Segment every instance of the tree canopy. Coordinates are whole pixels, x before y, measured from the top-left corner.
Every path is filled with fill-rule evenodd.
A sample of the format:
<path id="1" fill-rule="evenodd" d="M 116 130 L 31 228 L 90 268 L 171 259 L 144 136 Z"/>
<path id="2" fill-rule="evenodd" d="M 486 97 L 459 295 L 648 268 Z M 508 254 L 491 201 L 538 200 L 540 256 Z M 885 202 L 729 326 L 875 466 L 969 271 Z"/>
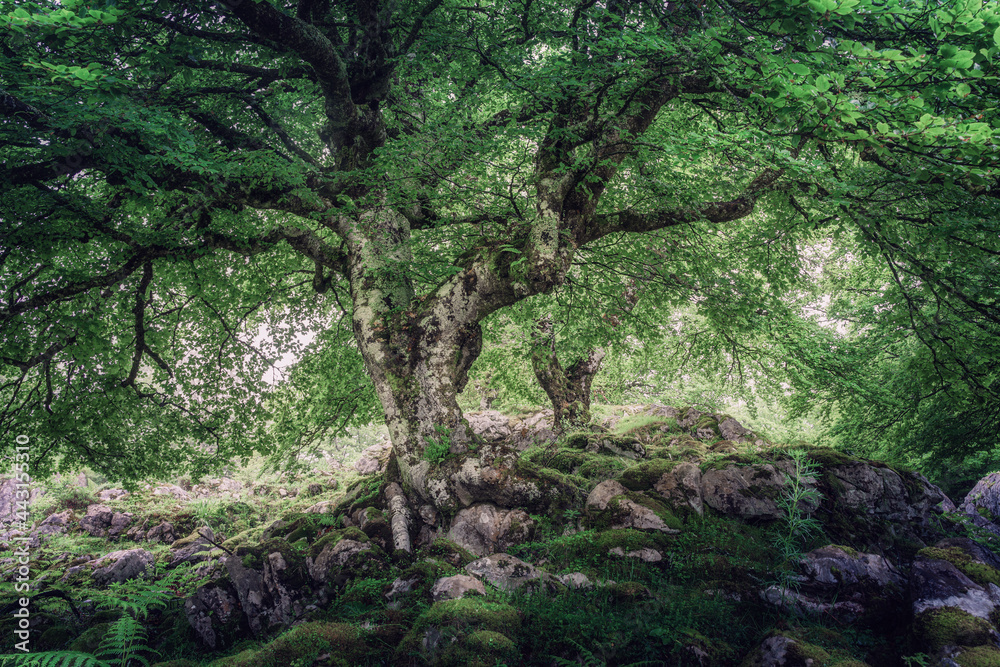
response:
<path id="1" fill-rule="evenodd" d="M 128 2 L 2 2 L 0 225 L 1 431 L 35 437 L 45 452 L 131 478 L 275 445 L 268 424 L 341 425 L 372 415 L 373 393 L 356 377 L 365 369 L 409 488 L 441 507 L 511 492 L 474 455 L 475 444 L 456 401 L 483 346 L 482 323 L 527 299 L 641 265 L 650 290 L 673 288 L 652 303 L 686 302 L 724 330 L 763 335 L 782 322 L 801 354 L 791 361 L 806 392 L 832 377 L 843 399 L 853 386 L 820 330 L 793 323 L 788 298 L 808 274 L 801 248 L 824 240 L 847 242 L 868 274 L 840 294 L 851 313 L 870 310 L 880 330 L 899 332 L 883 353 L 902 359 L 943 392 L 957 381 L 979 398 L 995 391 L 990 361 L 998 312 L 991 268 L 997 256 L 997 60 L 1000 55 L 1000 7 L 972 0 L 728 0 L 330 1 L 140 1 Z M 271 363 L 318 331 L 296 391 L 313 402 L 301 414 L 260 380 Z M 433 467 L 421 453 L 445 429 L 456 461 Z"/>

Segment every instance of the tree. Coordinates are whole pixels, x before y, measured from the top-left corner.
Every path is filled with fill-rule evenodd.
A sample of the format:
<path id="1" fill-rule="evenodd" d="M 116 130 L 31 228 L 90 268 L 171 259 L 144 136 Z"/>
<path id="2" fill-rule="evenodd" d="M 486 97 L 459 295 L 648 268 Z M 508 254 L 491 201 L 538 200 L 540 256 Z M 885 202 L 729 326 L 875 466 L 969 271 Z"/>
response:
<path id="1" fill-rule="evenodd" d="M 582 249 L 618 236 L 732 224 L 761 207 L 796 221 L 789 227 L 868 233 L 872 221 L 898 231 L 915 224 L 892 210 L 872 210 L 872 189 L 855 176 L 891 172 L 904 196 L 925 199 L 931 211 L 942 196 L 968 200 L 990 211 L 997 193 L 994 107 L 1000 16 L 991 3 L 852 0 L 694 2 L 526 0 L 522 3 L 259 1 L 138 2 L 125 7 L 67 2 L 5 5 L 3 88 L 3 284 L 4 433 L 26 433 L 76 459 L 128 461 L 117 472 L 133 476 L 198 452 L 176 446 L 180 435 L 213 442 L 209 457 L 254 447 L 242 423 L 267 420 L 266 403 L 253 400 L 254 375 L 280 352 L 253 344 L 265 323 L 291 346 L 296 335 L 348 313 L 356 346 L 388 424 L 404 488 L 447 512 L 474 501 L 536 503 L 541 484 L 514 474 L 511 454 L 482 460 L 456 400 L 481 349 L 484 318 L 562 284 Z M 434 465 L 423 452 L 447 433 L 452 458 Z M 155 413 L 160 423 L 144 429 L 142 447 L 128 444 Z M 781 270 L 774 270 L 765 289 L 782 292 Z"/>

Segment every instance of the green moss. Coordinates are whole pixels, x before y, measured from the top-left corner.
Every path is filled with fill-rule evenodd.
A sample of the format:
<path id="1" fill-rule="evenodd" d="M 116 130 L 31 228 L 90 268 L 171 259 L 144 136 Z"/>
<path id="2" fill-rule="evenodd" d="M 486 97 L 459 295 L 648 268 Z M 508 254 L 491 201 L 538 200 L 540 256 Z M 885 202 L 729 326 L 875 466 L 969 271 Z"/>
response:
<path id="1" fill-rule="evenodd" d="M 162 662 L 153 663 L 150 667 L 198 667 L 198 664 L 190 660 L 184 659 L 179 659 L 177 660 L 173 660 Z"/>
<path id="2" fill-rule="evenodd" d="M 671 471 L 680 462 L 661 459 L 653 459 L 628 468 L 619 478 L 620 483 L 628 489 L 634 491 L 644 491 L 652 488 L 664 474 Z"/>
<path id="3" fill-rule="evenodd" d="M 830 466 L 845 465 L 855 463 L 859 460 L 832 448 L 820 447 L 806 447 L 809 459 L 825 468 Z"/>
<path id="4" fill-rule="evenodd" d="M 311 556 L 315 558 L 328 546 L 333 547 L 340 541 L 344 539 L 349 539 L 364 543 L 370 542 L 368 536 L 357 527 L 350 527 L 348 528 L 338 529 L 332 530 L 322 536 L 312 544 L 309 551 Z"/>
<path id="5" fill-rule="evenodd" d="M 991 583 L 1000 586 L 1000 571 L 988 565 L 976 562 L 964 551 L 958 547 L 939 548 L 929 547 L 920 550 L 916 555 L 931 559 L 944 560 L 953 564 L 968 577 L 978 584 L 985 587 Z"/>
<path id="6" fill-rule="evenodd" d="M 239 654 L 213 661 L 210 667 L 287 667 L 297 661 L 301 664 L 308 664 L 322 653 L 328 653 L 330 657 L 327 664 L 346 667 L 358 664 L 367 650 L 362 630 L 355 626 L 342 623 L 313 622 L 297 626 L 259 649 L 249 649 Z"/>
<path id="7" fill-rule="evenodd" d="M 923 612 L 916 617 L 914 624 L 915 634 L 935 652 L 948 645 L 963 646 L 976 646 L 992 643 L 993 627 L 985 620 L 953 607 L 944 607 Z"/>
<path id="8" fill-rule="evenodd" d="M 107 633 L 111 623 L 101 623 L 93 626 L 84 632 L 75 640 L 70 645 L 69 650 L 87 653 L 96 654 L 102 640 Z"/>
<path id="9" fill-rule="evenodd" d="M 954 659 L 956 663 L 962 667 L 1000 667 L 1000 649 L 992 645 L 984 645 L 965 649 Z"/>
<path id="10" fill-rule="evenodd" d="M 44 650 L 60 650 L 64 648 L 73 637 L 74 633 L 67 627 L 63 625 L 57 625 L 44 631 L 39 638 L 37 644 L 37 649 Z"/>
<path id="11" fill-rule="evenodd" d="M 479 634 L 475 643 L 479 646 L 492 640 L 500 653 L 509 652 L 511 645 L 501 641 L 496 635 L 501 635 L 506 639 L 518 636 L 521 626 L 521 615 L 517 609 L 508 605 L 488 602 L 477 596 L 453 600 L 449 600 L 436 603 L 419 616 L 396 650 L 397 663 L 415 654 L 426 654 L 424 643 L 425 636 L 456 637 L 465 635 L 466 640 L 450 647 L 446 639 L 441 639 L 438 646 L 445 652 L 431 663 L 441 665 L 460 665 L 472 655 L 468 648 L 469 639 L 477 633 L 489 632 L 496 634 L 487 635 Z"/>
<path id="12" fill-rule="evenodd" d="M 427 554 L 441 559 L 455 567 L 462 567 L 477 558 L 467 550 L 453 542 L 443 538 L 438 538 L 425 549 Z"/>

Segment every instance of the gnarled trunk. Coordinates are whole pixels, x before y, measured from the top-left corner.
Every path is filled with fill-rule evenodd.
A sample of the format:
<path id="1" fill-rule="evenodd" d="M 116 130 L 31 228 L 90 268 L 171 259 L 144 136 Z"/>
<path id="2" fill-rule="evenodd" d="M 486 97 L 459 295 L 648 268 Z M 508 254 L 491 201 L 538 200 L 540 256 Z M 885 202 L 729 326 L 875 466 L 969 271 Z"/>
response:
<path id="1" fill-rule="evenodd" d="M 555 337 L 550 316 L 546 316 L 537 322 L 531 359 L 533 370 L 537 379 L 549 398 L 553 408 L 556 429 L 563 430 L 575 425 L 587 425 L 590 421 L 591 386 L 605 356 L 605 350 L 596 347 L 589 350 L 585 356 L 577 360 L 564 370 L 555 351 Z"/>
<path id="2" fill-rule="evenodd" d="M 472 264 L 426 297 L 415 298 L 410 280 L 399 268 L 411 260 L 406 222 L 389 210 L 341 222 L 341 233 L 348 239 L 349 261 L 348 271 L 354 309 L 353 322 L 354 334 L 383 408 L 405 491 L 450 514 L 476 501 L 490 501 L 507 507 L 536 505 L 542 494 L 537 483 L 519 478 L 513 469 L 518 453 L 500 446 L 479 446 L 456 400 L 467 383 L 469 368 L 481 352 L 482 334 L 479 321 L 488 314 L 525 296 L 547 289 L 564 274 L 568 261 L 557 261 L 558 270 L 553 271 L 550 260 L 544 281 L 531 276 L 521 281 L 510 279 L 509 269 L 494 258 Z"/>

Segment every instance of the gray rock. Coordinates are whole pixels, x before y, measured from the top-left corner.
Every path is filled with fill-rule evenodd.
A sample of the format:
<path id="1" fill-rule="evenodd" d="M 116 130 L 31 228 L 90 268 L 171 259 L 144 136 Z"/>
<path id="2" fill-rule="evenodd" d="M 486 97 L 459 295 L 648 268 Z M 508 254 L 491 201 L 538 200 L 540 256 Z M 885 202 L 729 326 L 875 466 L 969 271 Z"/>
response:
<path id="1" fill-rule="evenodd" d="M 823 616 L 833 618 L 843 623 L 851 623 L 859 619 L 865 614 L 866 610 L 862 604 L 850 600 L 826 601 L 786 587 L 773 585 L 764 589 L 760 595 L 761 599 L 775 606 L 789 611 L 797 615 L 804 615 Z"/>
<path id="2" fill-rule="evenodd" d="M 593 588 L 594 584 L 589 579 L 586 575 L 580 572 L 575 572 L 557 576 L 560 582 L 569 588 L 574 589 L 588 589 Z"/>
<path id="3" fill-rule="evenodd" d="M 104 501 L 121 499 L 129 496 L 130 494 L 123 489 L 116 488 L 114 489 L 108 489 L 100 491 L 97 495 L 99 500 Z"/>
<path id="4" fill-rule="evenodd" d="M 260 572 L 246 567 L 238 557 L 226 557 L 225 564 L 229 578 L 236 591 L 239 602 L 251 630 L 255 634 L 259 634 L 264 627 L 264 623 L 262 617 L 265 610 L 265 605 L 270 603 L 270 597 L 264 587 L 263 576 Z"/>
<path id="5" fill-rule="evenodd" d="M 524 510 L 516 509 L 498 509 L 495 505 L 483 503 L 460 510 L 453 520 L 448 534 L 448 538 L 477 556 L 482 556 L 506 550 L 510 546 L 530 541 L 535 529 L 535 523 Z"/>
<path id="6" fill-rule="evenodd" d="M 798 565 L 805 578 L 802 586 L 815 590 L 839 591 L 841 596 L 848 591 L 862 589 L 876 593 L 892 585 L 901 591 L 907 582 L 882 556 L 856 552 L 852 554 L 835 545 L 829 545 L 814 550 L 804 555 Z"/>
<path id="7" fill-rule="evenodd" d="M 660 562 L 664 559 L 662 555 L 659 551 L 649 548 L 644 548 L 638 550 L 625 553 L 625 556 L 631 558 L 636 558 L 645 562 L 651 563 L 654 562 Z"/>
<path id="8" fill-rule="evenodd" d="M 983 519 L 975 524 L 996 534 L 1000 534 L 1000 472 L 993 472 L 979 480 L 964 498 L 960 506 L 962 512 L 972 517 Z"/>
<path id="9" fill-rule="evenodd" d="M 169 495 L 181 500 L 191 500 L 191 495 L 181 487 L 171 484 L 163 484 L 153 490 L 152 495 L 156 496 Z"/>
<path id="10" fill-rule="evenodd" d="M 551 590 L 557 590 L 561 583 L 557 578 L 552 575 L 537 569 L 532 565 L 510 555 L 501 553 L 488 556 L 481 558 L 466 565 L 465 570 L 478 579 L 487 581 L 501 590 L 510 591 L 523 587 L 529 590 L 536 590 L 544 587 Z"/>
<path id="11" fill-rule="evenodd" d="M 646 457 L 646 449 L 639 441 L 626 438 L 617 438 L 594 438 L 587 444 L 586 451 L 590 453 L 604 453 L 619 456 L 633 460 L 641 459 Z"/>
<path id="12" fill-rule="evenodd" d="M 385 471 L 391 452 L 391 444 L 387 443 L 380 443 L 371 446 L 362 451 L 360 458 L 354 464 L 354 469 L 359 473 L 364 475 L 371 474 L 380 474 Z"/>
<path id="13" fill-rule="evenodd" d="M 719 432 L 723 439 L 735 442 L 740 442 L 743 437 L 752 434 L 749 430 L 743 427 L 738 421 L 731 417 L 726 417 L 718 423 Z"/>
<path id="14" fill-rule="evenodd" d="M 411 577 L 406 579 L 400 578 L 395 579 L 391 585 L 389 590 L 384 596 L 391 601 L 398 597 L 403 596 L 411 592 L 416 584 L 420 581 L 420 577 Z"/>
<path id="15" fill-rule="evenodd" d="M 481 438 L 488 441 L 496 441 L 506 439 L 511 435 L 512 431 L 508 418 L 500 412 L 495 410 L 484 410 L 482 411 L 469 413 L 465 416 L 474 433 Z"/>
<path id="16" fill-rule="evenodd" d="M 198 563 L 208 559 L 208 552 L 215 548 L 212 542 L 216 540 L 214 533 L 209 526 L 204 526 L 192 532 L 188 537 L 171 544 L 172 553 L 169 567 L 174 567 L 184 562 Z"/>
<path id="17" fill-rule="evenodd" d="M 680 463 L 670 471 L 663 474 L 659 480 L 654 484 L 654 489 L 670 503 L 674 508 L 687 507 L 700 516 L 704 514 L 704 504 L 702 496 L 702 475 L 699 465 L 686 461 Z"/>
<path id="18" fill-rule="evenodd" d="M 431 590 L 432 599 L 436 602 L 438 601 L 461 598 L 469 593 L 479 594 L 485 596 L 486 590 L 482 582 L 472 576 L 459 574 L 452 576 L 438 579 L 434 584 Z"/>
<path id="19" fill-rule="evenodd" d="M 113 552 L 89 563 L 94 568 L 93 575 L 94 581 L 100 585 L 106 585 L 113 582 L 121 582 L 143 576 L 155 560 L 154 555 L 143 549 L 131 549 Z"/>
<path id="20" fill-rule="evenodd" d="M 133 518 L 132 513 L 123 513 L 115 512 L 112 517 L 110 526 L 108 528 L 108 536 L 114 537 L 120 535 L 127 530 L 131 523 Z"/>
<path id="21" fill-rule="evenodd" d="M 330 500 L 325 500 L 317 503 L 304 510 L 305 513 L 318 513 L 322 514 L 329 513 L 333 513 L 336 509 L 337 505 L 336 501 Z"/>
<path id="22" fill-rule="evenodd" d="M 611 527 L 615 529 L 630 528 L 641 530 L 653 530 L 666 533 L 677 533 L 678 531 L 667 526 L 664 520 L 651 509 L 641 505 L 628 498 L 626 488 L 615 480 L 606 480 L 595 487 L 588 496 L 585 506 L 591 511 L 604 512 L 614 512 Z"/>
<path id="23" fill-rule="evenodd" d="M 226 586 L 213 585 L 201 586 L 192 596 L 186 599 L 184 604 L 185 614 L 189 623 L 203 643 L 214 650 L 220 643 L 221 629 L 239 616 L 239 603 L 235 593 Z"/>
<path id="24" fill-rule="evenodd" d="M 0 527 L 13 524 L 18 519 L 17 515 L 19 503 L 27 503 L 27 507 L 30 508 L 32 501 L 42 493 L 42 490 L 37 488 L 29 489 L 27 498 L 19 498 L 17 493 L 24 491 L 18 489 L 18 481 L 11 477 L 0 478 Z"/>
<path id="25" fill-rule="evenodd" d="M 104 537 L 108 535 L 108 530 L 111 526 L 114 513 L 108 506 L 98 504 L 88 506 L 85 516 L 80 520 L 79 524 L 82 529 L 91 535 L 97 537 Z"/>
<path id="26" fill-rule="evenodd" d="M 732 464 L 721 470 L 709 470 L 702 475 L 702 497 L 705 504 L 722 514 L 748 519 L 776 519 L 785 516 L 785 511 L 778 504 L 776 499 L 786 492 L 787 474 L 794 470 L 792 461 L 783 461 L 777 464 L 763 464 L 739 467 Z M 818 500 L 807 500 L 799 507 L 804 513 L 810 514 L 818 508 Z M 803 480 L 805 487 L 816 488 L 816 479 L 809 477 Z"/>
<path id="27" fill-rule="evenodd" d="M 912 565 L 910 585 L 914 616 L 931 609 L 945 607 L 955 607 L 975 616 L 988 620 L 991 614 L 1000 604 L 1000 588 L 991 583 L 985 588 L 974 582 L 950 562 L 918 556 Z"/>
<path id="28" fill-rule="evenodd" d="M 56 535 L 65 533 L 69 527 L 72 514 L 71 510 L 64 510 L 63 512 L 50 515 L 45 519 L 35 528 L 28 533 L 29 539 L 28 545 L 32 548 L 36 548 L 40 546 L 44 540 Z"/>
<path id="29" fill-rule="evenodd" d="M 176 539 L 173 531 L 173 527 L 171 523 L 164 521 L 145 532 L 145 540 L 152 542 L 173 543 Z"/>
<path id="30" fill-rule="evenodd" d="M 555 430 L 552 410 L 544 410 L 520 420 L 510 420 L 511 435 L 506 441 L 514 450 L 521 451 L 533 445 L 541 445 L 554 442 L 560 434 Z"/>
<path id="31" fill-rule="evenodd" d="M 316 556 L 315 560 L 307 558 L 307 568 L 311 577 L 318 582 L 330 581 L 351 558 L 357 554 L 372 549 L 369 544 L 349 539 L 342 539 L 332 546 L 328 545 Z"/>

